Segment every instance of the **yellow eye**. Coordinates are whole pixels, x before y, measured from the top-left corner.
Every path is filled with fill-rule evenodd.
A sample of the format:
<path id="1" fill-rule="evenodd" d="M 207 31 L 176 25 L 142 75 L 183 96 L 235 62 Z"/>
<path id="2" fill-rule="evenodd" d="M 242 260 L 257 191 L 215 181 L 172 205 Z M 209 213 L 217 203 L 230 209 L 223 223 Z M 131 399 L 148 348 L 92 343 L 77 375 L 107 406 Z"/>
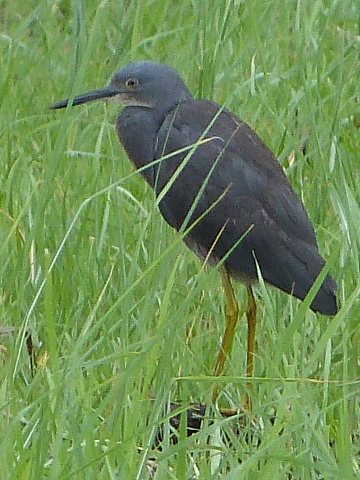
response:
<path id="1" fill-rule="evenodd" d="M 133 88 L 137 86 L 139 82 L 138 81 L 136 78 L 128 78 L 130 79 L 126 80 L 126 86 L 130 88 Z"/>

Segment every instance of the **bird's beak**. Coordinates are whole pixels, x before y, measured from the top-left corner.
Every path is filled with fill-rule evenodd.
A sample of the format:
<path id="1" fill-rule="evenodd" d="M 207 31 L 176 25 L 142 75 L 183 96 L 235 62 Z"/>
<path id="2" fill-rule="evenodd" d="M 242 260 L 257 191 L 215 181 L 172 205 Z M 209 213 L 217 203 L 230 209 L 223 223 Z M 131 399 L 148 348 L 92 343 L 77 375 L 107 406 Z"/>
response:
<path id="1" fill-rule="evenodd" d="M 73 100 L 67 99 L 54 104 L 49 109 L 59 109 L 67 107 L 69 104 L 73 106 L 83 104 L 89 102 L 100 100 L 106 100 L 115 99 L 114 97 L 118 96 L 120 101 L 121 96 L 123 93 L 110 84 L 109 86 L 76 96 Z"/>

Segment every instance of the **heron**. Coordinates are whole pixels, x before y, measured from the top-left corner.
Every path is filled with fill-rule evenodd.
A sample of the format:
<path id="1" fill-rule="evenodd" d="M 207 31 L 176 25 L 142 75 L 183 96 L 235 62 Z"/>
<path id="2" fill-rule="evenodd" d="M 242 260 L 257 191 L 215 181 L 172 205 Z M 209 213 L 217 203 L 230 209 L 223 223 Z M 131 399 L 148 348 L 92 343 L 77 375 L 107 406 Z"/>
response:
<path id="1" fill-rule="evenodd" d="M 112 100 L 124 106 L 117 119 L 116 126 L 118 137 L 129 158 L 155 192 L 161 214 L 170 226 L 182 233 L 185 244 L 209 266 L 219 266 L 226 299 L 225 308 L 226 326 L 214 368 L 214 376 L 221 375 L 231 350 L 239 315 L 239 309 L 232 284 L 232 278 L 245 284 L 248 298 L 246 313 L 248 327 L 246 365 L 246 376 L 250 379 L 254 374 L 254 366 L 257 305 L 253 290 L 261 275 L 264 282 L 303 301 L 326 264 L 320 253 L 313 226 L 302 202 L 292 187 L 275 155 L 252 128 L 229 110 L 213 101 L 194 98 L 180 74 L 169 65 L 152 61 L 136 61 L 125 66 L 114 74 L 108 86 L 54 104 L 51 109 L 59 109 L 99 100 Z M 331 316 L 337 313 L 337 284 L 328 272 L 310 305 L 312 311 Z M 251 408 L 250 392 L 253 384 L 249 381 L 244 403 L 246 408 Z M 217 401 L 218 391 L 214 388 L 213 401 Z"/>

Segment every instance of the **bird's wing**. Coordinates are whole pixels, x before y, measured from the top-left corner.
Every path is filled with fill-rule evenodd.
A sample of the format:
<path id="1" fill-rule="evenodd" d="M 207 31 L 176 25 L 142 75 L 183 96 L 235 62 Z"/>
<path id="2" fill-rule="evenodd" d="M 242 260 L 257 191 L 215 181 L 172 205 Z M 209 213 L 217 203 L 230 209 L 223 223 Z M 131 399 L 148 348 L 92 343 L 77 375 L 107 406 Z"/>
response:
<path id="1" fill-rule="evenodd" d="M 316 246 L 316 240 L 313 228 L 302 203 L 292 188 L 275 156 L 251 128 L 230 112 L 209 101 L 192 101 L 183 103 L 168 115 L 159 131 L 156 158 L 182 149 L 202 140 L 206 142 L 191 152 L 187 151 L 166 160 L 159 166 L 157 191 L 159 192 L 168 182 L 183 160 L 186 164 L 176 178 L 170 190 L 181 201 L 182 213 L 192 203 L 202 185 L 207 182 L 205 189 L 208 202 L 215 202 L 229 187 L 229 194 L 234 207 L 227 210 L 228 215 L 233 214 L 236 221 L 241 222 L 251 201 L 256 203 L 277 228 L 290 235 Z M 162 206 L 164 215 L 175 228 L 179 228 L 179 222 L 183 221 L 182 216 L 176 213 L 177 208 L 165 198 Z M 244 230 L 248 229 L 248 224 L 244 225 Z"/>
<path id="2" fill-rule="evenodd" d="M 313 228 L 301 201 L 292 188 L 275 156 L 250 127 L 226 110 L 222 110 L 218 105 L 205 101 L 192 101 L 180 105 L 168 115 L 158 133 L 156 159 L 164 158 L 155 168 L 155 191 L 160 196 L 159 207 L 166 221 L 178 230 L 191 228 L 184 241 L 201 257 L 217 261 L 222 258 L 231 275 L 247 282 L 257 280 L 257 263 L 265 281 L 303 300 L 325 264 L 319 252 Z M 328 275 L 310 307 L 314 310 L 332 314 L 336 312 L 335 281 Z M 197 144 L 194 150 L 180 151 L 185 148 Z"/>

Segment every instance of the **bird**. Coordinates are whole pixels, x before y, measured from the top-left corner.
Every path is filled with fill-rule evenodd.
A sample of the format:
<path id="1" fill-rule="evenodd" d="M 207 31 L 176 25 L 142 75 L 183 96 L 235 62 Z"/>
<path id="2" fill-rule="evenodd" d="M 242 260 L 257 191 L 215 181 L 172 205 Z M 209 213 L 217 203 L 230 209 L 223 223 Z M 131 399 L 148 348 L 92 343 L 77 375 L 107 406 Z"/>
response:
<path id="1" fill-rule="evenodd" d="M 232 278 L 245 284 L 248 296 L 246 311 L 248 327 L 246 365 L 246 377 L 250 380 L 254 375 L 254 367 L 257 306 L 253 290 L 261 275 L 264 282 L 303 301 L 326 264 L 320 253 L 314 229 L 303 203 L 295 192 L 276 156 L 248 124 L 224 107 L 212 101 L 195 98 L 176 69 L 163 63 L 144 60 L 129 63 L 114 74 L 108 86 L 56 103 L 50 108 L 54 110 L 100 100 L 119 102 L 124 107 L 117 118 L 116 127 L 118 137 L 128 157 L 155 192 L 161 214 L 169 225 L 182 234 L 185 243 L 205 264 L 219 268 L 225 293 L 225 308 L 226 326 L 213 372 L 216 377 L 223 373 L 226 360 L 230 355 L 239 315 L 239 309 L 232 283 Z M 336 281 L 328 272 L 310 305 L 311 310 L 331 317 L 338 312 Z M 251 409 L 252 382 L 248 381 L 243 407 Z M 213 401 L 218 399 L 218 390 L 214 388 Z"/>

